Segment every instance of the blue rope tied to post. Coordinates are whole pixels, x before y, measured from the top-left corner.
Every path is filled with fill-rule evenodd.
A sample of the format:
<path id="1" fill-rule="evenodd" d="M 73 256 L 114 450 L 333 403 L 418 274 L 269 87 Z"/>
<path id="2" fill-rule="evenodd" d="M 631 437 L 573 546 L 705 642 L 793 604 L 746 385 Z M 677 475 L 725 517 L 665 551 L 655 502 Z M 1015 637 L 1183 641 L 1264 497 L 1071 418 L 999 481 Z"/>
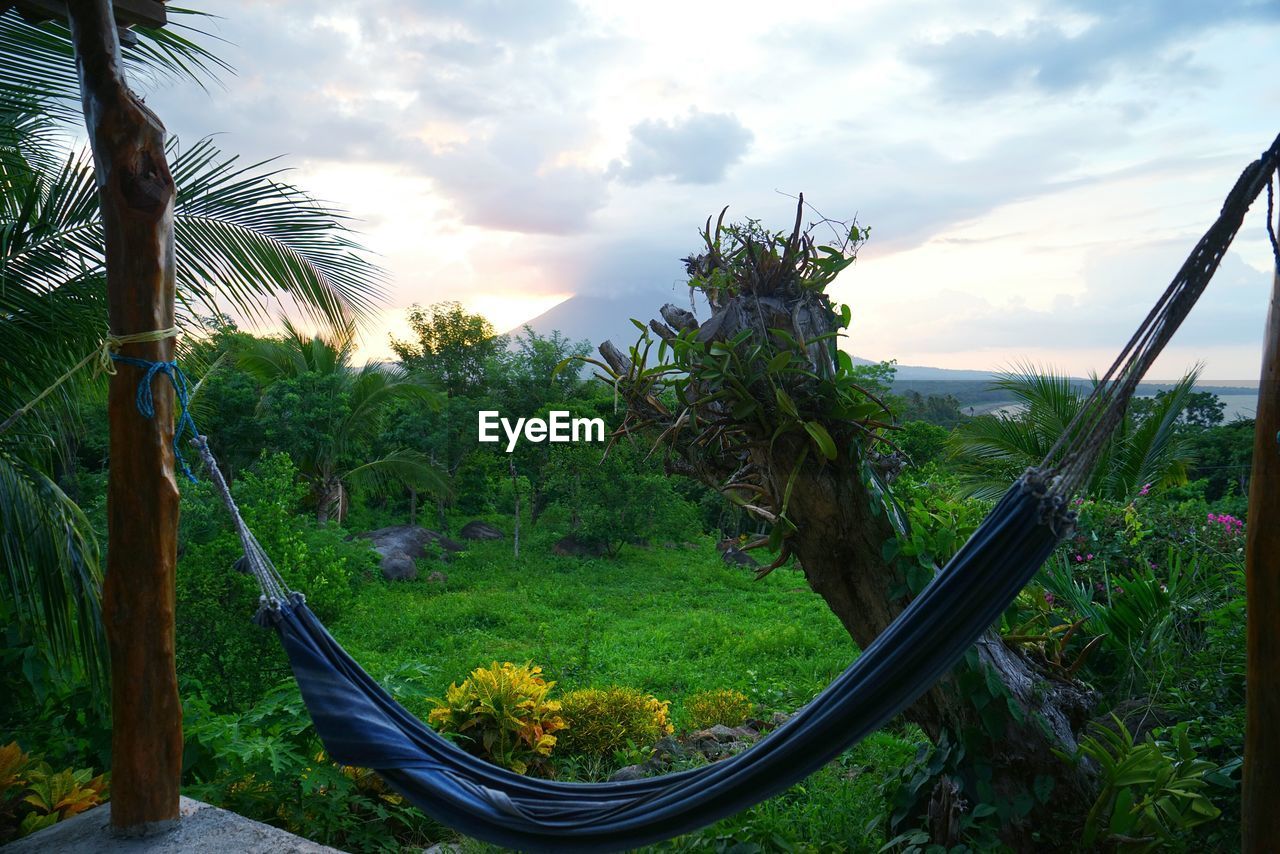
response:
<path id="1" fill-rule="evenodd" d="M 113 352 L 110 357 L 113 361 L 141 368 L 146 371 L 138 385 L 135 400 L 138 411 L 143 417 L 154 418 L 155 412 L 152 382 L 157 374 L 165 374 L 173 387 L 179 407 L 179 414 L 174 428 L 173 447 L 176 461 L 184 475 L 193 483 L 198 482 L 180 451 L 179 442 L 188 429 L 194 439 L 198 432 L 189 411 L 190 394 L 186 377 L 175 361 L 155 361 L 119 355 Z"/>

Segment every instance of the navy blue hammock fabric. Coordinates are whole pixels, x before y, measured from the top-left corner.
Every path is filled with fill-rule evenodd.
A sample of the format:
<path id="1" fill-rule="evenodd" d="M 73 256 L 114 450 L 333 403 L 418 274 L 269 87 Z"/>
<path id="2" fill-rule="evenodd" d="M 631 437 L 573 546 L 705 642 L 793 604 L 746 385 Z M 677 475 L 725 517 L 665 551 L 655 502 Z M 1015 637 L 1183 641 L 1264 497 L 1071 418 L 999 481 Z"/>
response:
<path id="1" fill-rule="evenodd" d="M 288 593 L 260 611 L 258 619 L 278 632 L 314 725 L 332 759 L 343 764 L 373 769 L 420 809 L 462 833 L 516 849 L 534 851 L 609 851 L 653 842 L 693 830 L 775 795 L 813 772 L 892 718 L 952 667 L 995 620 L 1059 542 L 1053 526 L 1045 523 L 1045 507 L 1054 503 L 1036 476 L 1021 479 L 1002 499 L 984 523 L 932 582 L 838 679 L 784 724 L 742 754 L 693 770 L 633 781 L 591 784 L 569 783 L 519 776 L 470 755 L 408 713 L 344 651 L 296 593 Z"/>
<path id="2" fill-rule="evenodd" d="M 886 630 L 830 686 L 784 724 L 743 753 L 700 768 L 647 779 L 591 784 L 528 778 L 500 769 L 461 750 L 408 713 L 352 660 L 307 607 L 302 595 L 288 589 L 242 519 L 203 437 L 195 442 L 239 533 L 249 569 L 262 585 L 264 604 L 257 618 L 278 632 L 314 724 L 331 757 L 340 763 L 373 769 L 422 810 L 465 834 L 512 848 L 535 851 L 604 851 L 633 847 L 693 830 L 779 793 L 829 761 L 904 709 L 956 664 L 1029 581 L 1073 523 L 1068 503 L 1114 430 L 1139 381 L 1203 291 L 1243 221 L 1244 214 L 1265 185 L 1268 192 L 1268 227 L 1280 272 L 1280 248 L 1271 225 L 1272 175 L 1280 158 L 1280 139 L 1244 171 L 1213 224 L 1040 467 L 1027 471 L 999 501 L 972 537 Z"/>

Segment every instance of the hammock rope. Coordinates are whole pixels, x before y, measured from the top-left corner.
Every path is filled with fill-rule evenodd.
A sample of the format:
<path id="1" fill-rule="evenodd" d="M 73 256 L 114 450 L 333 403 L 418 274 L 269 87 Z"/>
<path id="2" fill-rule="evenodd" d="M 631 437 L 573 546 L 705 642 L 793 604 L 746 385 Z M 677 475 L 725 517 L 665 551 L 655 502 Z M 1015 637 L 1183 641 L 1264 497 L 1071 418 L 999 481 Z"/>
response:
<path id="1" fill-rule="evenodd" d="M 459 831 L 501 845 L 536 851 L 609 851 L 659 841 L 703 826 L 779 793 L 828 762 L 907 707 L 957 663 L 1040 568 L 1075 522 L 1069 503 L 1122 418 L 1140 380 L 1201 296 L 1263 186 L 1268 190 L 1268 229 L 1280 274 L 1280 248 L 1271 223 L 1273 202 L 1271 179 L 1280 161 L 1280 138 L 1239 177 L 1215 221 L 1040 466 L 1028 470 L 1000 500 L 972 536 L 932 581 L 828 688 L 760 742 L 736 756 L 692 770 L 626 782 L 588 784 L 524 778 L 468 754 L 413 717 L 355 663 L 307 607 L 303 595 L 290 589 L 243 520 L 204 436 L 193 439 L 246 552 L 241 566 L 254 575 L 263 591 L 256 620 L 277 630 L 317 731 L 333 761 L 373 769 L 416 806 Z M 165 371 L 177 387 L 178 375 Z"/>

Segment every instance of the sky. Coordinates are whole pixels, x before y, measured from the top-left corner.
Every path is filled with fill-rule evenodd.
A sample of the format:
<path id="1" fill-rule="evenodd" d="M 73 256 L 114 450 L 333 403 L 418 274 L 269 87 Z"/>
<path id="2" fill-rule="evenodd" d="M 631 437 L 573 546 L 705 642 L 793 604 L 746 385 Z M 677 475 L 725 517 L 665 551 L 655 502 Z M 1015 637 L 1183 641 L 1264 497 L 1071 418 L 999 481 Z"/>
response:
<path id="1" fill-rule="evenodd" d="M 293 182 L 350 212 L 391 280 L 385 311 L 362 332 L 364 356 L 385 357 L 389 333 L 403 335 L 406 307 L 453 299 L 508 330 L 574 296 L 613 299 L 622 305 L 687 301 L 679 259 L 698 247 L 698 228 L 714 212 L 789 228 L 798 191 L 824 216 L 871 226 L 871 239 L 831 292 L 854 311 L 846 349 L 860 357 L 950 368 L 997 369 L 1027 361 L 1080 375 L 1106 367 L 1215 216 L 1238 173 L 1280 130 L 1280 1 L 1068 0 L 1057 2 L 665 2 L 629 4 L 591 0 L 364 0 L 357 4 L 288 0 L 193 0 L 186 4 L 213 14 L 202 40 L 237 70 L 207 91 L 185 84 L 148 93 L 148 102 L 185 143 L 216 133 L 220 147 L 253 160 L 282 155 Z M 1167 379 L 1202 361 L 1206 379 L 1256 379 L 1272 264 L 1261 202 L 1251 214 L 1213 284 L 1151 375 Z"/>

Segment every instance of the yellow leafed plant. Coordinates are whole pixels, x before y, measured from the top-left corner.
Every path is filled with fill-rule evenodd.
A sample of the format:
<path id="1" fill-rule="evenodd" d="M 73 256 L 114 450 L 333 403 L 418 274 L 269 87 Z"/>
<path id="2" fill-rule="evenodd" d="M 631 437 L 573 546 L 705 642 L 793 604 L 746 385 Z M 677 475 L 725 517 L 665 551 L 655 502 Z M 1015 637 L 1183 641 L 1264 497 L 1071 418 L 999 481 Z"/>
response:
<path id="1" fill-rule="evenodd" d="M 567 693 L 561 700 L 562 715 L 567 727 L 560 737 L 560 749 L 567 753 L 594 756 L 606 756 L 631 745 L 647 749 L 660 738 L 673 732 L 669 717 L 669 703 L 634 689 L 615 686 L 602 689 L 586 689 Z"/>
<path id="2" fill-rule="evenodd" d="M 449 735 L 467 751 L 520 774 L 549 770 L 547 760 L 556 744 L 555 732 L 564 729 L 565 723 L 560 714 L 560 702 L 547 699 L 555 683 L 542 679 L 540 666 L 493 662 L 489 667 L 478 668 L 460 685 L 449 686 L 444 699 L 434 699 L 435 708 L 428 715 L 428 722 L 441 733 Z"/>
<path id="3" fill-rule="evenodd" d="M 753 704 L 743 693 L 730 689 L 717 689 L 692 695 L 685 701 L 684 706 L 690 720 L 690 725 L 696 729 L 704 729 L 718 724 L 730 727 L 741 726 L 753 712 Z"/>

